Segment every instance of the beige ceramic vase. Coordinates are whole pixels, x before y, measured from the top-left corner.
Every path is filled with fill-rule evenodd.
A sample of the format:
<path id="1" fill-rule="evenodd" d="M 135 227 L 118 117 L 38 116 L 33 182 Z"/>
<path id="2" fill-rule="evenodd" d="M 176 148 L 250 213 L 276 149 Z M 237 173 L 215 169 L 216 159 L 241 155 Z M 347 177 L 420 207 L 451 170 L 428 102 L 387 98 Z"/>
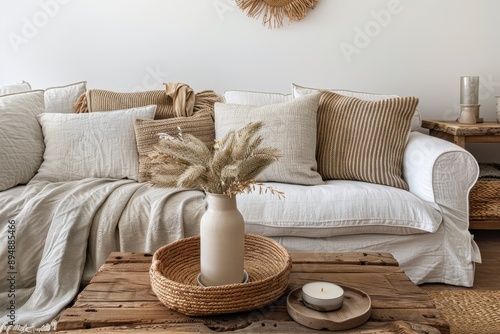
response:
<path id="1" fill-rule="evenodd" d="M 200 252 L 201 270 L 200 281 L 205 286 L 215 286 L 236 283 L 242 283 L 244 279 L 244 248 L 245 226 L 243 217 L 237 208 L 236 197 L 229 197 L 225 195 L 207 193 L 206 196 L 208 207 L 200 222 Z"/>

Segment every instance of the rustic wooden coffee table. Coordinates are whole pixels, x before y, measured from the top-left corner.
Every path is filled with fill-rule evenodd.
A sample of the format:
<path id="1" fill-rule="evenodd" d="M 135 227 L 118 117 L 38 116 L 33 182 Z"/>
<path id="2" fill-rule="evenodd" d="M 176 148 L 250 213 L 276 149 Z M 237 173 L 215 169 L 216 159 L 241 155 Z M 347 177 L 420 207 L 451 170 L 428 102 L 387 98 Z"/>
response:
<path id="1" fill-rule="evenodd" d="M 152 254 L 134 253 L 112 253 L 91 282 L 80 294 L 72 307 L 65 310 L 57 324 L 57 331 L 71 333 L 137 332 L 208 333 L 215 331 L 234 331 L 238 333 L 309 333 L 319 332 L 297 324 L 288 314 L 286 306 L 286 294 L 271 304 L 253 311 L 226 315 L 203 317 L 189 317 L 168 309 L 160 303 L 150 287 L 149 272 Z M 289 285 L 289 291 L 310 281 L 323 280 L 353 287 L 364 291 L 370 295 L 372 302 L 372 312 L 369 321 L 357 328 L 336 333 L 382 334 L 393 333 L 450 333 L 449 325 L 435 307 L 431 298 L 420 288 L 411 282 L 390 253 L 291 253 L 293 264 Z"/>

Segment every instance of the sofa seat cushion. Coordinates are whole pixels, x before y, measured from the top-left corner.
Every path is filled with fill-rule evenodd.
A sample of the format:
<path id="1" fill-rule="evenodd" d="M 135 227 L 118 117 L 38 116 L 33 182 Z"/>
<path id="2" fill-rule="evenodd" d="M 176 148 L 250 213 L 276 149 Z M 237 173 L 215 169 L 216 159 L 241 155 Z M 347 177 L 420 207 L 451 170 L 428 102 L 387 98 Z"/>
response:
<path id="1" fill-rule="evenodd" d="M 266 194 L 262 195 L 258 191 L 242 194 L 237 196 L 238 207 L 245 219 L 247 233 L 253 233 L 269 236 L 281 236 L 324 237 L 369 233 L 377 233 L 402 235 L 435 232 L 438 228 L 442 220 L 442 215 L 436 206 L 424 201 L 407 191 L 393 187 L 356 181 L 340 180 L 329 180 L 323 185 L 307 186 L 279 183 L 268 184 L 285 193 L 285 199 L 279 199 Z"/>

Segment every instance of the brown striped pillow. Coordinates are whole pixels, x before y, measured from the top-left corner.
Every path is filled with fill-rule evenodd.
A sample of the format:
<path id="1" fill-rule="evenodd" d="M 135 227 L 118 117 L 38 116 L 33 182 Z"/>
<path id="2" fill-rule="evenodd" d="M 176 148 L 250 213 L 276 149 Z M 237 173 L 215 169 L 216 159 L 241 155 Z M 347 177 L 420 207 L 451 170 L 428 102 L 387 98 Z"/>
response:
<path id="1" fill-rule="evenodd" d="M 412 117 L 418 104 L 418 97 L 400 97 L 374 101 L 367 101 L 330 92 L 323 92 L 318 110 L 318 130 L 317 149 L 318 171 L 324 179 L 335 179 L 356 180 L 407 189 L 409 185 L 402 179 L 402 166 L 403 156 L 410 130 Z"/>
<path id="2" fill-rule="evenodd" d="M 151 120 L 137 119 L 134 124 L 138 151 L 139 155 L 139 182 L 146 182 L 151 180 L 151 172 L 155 164 L 146 161 L 149 153 L 153 152 L 153 148 L 158 142 L 159 138 L 158 133 L 167 133 L 171 135 L 175 135 L 179 132 L 178 128 L 179 126 L 184 134 L 190 134 L 202 140 L 207 146 L 212 147 L 215 139 L 215 130 L 213 116 L 213 112 L 208 110 L 200 111 L 189 117 L 181 117 L 159 120 Z"/>

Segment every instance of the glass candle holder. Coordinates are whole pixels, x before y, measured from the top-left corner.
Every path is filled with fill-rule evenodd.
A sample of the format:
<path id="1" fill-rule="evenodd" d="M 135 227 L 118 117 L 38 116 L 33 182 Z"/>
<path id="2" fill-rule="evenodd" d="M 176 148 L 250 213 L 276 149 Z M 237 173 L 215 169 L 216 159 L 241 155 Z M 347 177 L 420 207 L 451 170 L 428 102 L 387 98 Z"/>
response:
<path id="1" fill-rule="evenodd" d="M 478 104 L 479 88 L 479 76 L 462 76 L 460 82 L 461 82 L 460 87 L 460 104 L 473 105 Z"/>

